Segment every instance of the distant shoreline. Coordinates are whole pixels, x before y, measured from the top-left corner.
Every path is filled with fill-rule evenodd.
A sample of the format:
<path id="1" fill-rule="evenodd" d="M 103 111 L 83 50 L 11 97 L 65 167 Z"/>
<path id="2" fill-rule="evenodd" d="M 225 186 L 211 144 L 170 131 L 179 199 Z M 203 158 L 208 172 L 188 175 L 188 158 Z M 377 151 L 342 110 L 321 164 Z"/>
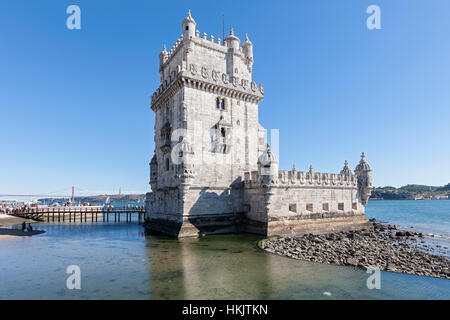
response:
<path id="1" fill-rule="evenodd" d="M 379 187 L 374 189 L 371 195 L 371 200 L 437 200 L 446 200 L 450 198 L 450 183 L 444 186 L 432 186 L 411 184 L 407 185 L 397 188 L 391 186 Z"/>

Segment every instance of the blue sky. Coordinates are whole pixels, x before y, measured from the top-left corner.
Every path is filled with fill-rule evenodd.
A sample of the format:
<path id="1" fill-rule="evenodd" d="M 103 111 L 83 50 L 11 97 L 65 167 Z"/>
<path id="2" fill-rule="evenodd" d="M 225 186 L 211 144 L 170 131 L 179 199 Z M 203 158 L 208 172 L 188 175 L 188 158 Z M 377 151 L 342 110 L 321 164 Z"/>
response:
<path id="1" fill-rule="evenodd" d="M 226 33 L 232 25 L 241 41 L 247 32 L 254 45 L 254 80 L 265 85 L 265 99 L 260 105 L 260 121 L 267 129 L 280 129 L 280 168 L 289 170 L 294 162 L 298 170 L 306 170 L 311 163 L 316 171 L 339 172 L 346 158 L 354 169 L 362 150 L 373 168 L 375 185 L 402 185 L 410 183 L 441 185 L 450 182 L 450 40 L 450 1 L 382 1 L 378 0 L 328 1 L 174 1 L 167 2 L 155 1 L 42 1 L 5 0 L 0 3 L 0 117 L 1 121 L 0 194 L 46 193 L 64 189 L 69 190 L 71 186 L 92 192 L 117 192 L 120 187 L 126 192 L 145 192 L 150 190 L 148 164 L 154 149 L 153 137 L 154 115 L 149 106 L 149 97 L 159 85 L 158 55 L 164 43 L 170 48 L 181 34 L 181 23 L 189 7 L 201 33 L 221 37 L 224 13 Z M 66 9 L 71 3 L 81 7 L 82 30 L 68 30 Z M 373 3 L 381 7 L 381 30 L 368 30 L 366 8 Z"/>

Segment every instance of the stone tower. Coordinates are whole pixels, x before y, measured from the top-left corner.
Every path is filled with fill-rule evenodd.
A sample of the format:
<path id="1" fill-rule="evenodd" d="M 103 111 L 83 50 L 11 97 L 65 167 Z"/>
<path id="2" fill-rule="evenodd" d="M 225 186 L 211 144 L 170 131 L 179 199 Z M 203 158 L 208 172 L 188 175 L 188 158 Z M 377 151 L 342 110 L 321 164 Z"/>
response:
<path id="1" fill-rule="evenodd" d="M 258 122 L 258 109 L 264 95 L 264 87 L 253 81 L 252 74 L 254 59 L 253 45 L 247 36 L 242 44 L 232 28 L 224 40 L 200 33 L 192 16 L 189 12 L 181 24 L 183 33 L 168 52 L 165 45 L 159 55 L 160 86 L 151 97 L 151 108 L 155 114 L 154 140 L 155 144 L 154 154 L 150 163 L 150 183 L 152 191 L 146 194 L 146 226 L 151 230 L 179 237 L 194 236 L 217 233 L 248 232 L 266 235 L 292 235 L 314 232 L 323 232 L 366 227 L 365 207 L 372 191 L 372 170 L 363 155 L 353 174 L 346 161 L 341 173 L 324 173 L 313 171 L 312 166 L 305 172 L 296 170 L 294 165 L 291 170 L 279 170 L 277 157 L 266 143 L 266 131 Z"/>
<path id="2" fill-rule="evenodd" d="M 147 196 L 147 219 L 151 229 L 175 235 L 191 235 L 200 233 L 204 230 L 222 229 L 218 222 L 222 223 L 225 229 L 230 228 L 228 223 L 244 210 L 242 188 L 238 190 L 243 172 L 257 170 L 258 157 L 265 148 L 266 130 L 258 123 L 258 104 L 263 98 L 264 88 L 252 81 L 253 46 L 247 35 L 242 47 L 232 28 L 224 41 L 211 35 L 208 40 L 205 32 L 201 37 L 190 11 L 182 22 L 182 35 L 168 52 L 165 46 L 159 55 L 160 86 L 151 97 L 151 108 L 155 113 L 155 153 L 150 164 L 150 181 L 152 193 Z"/>

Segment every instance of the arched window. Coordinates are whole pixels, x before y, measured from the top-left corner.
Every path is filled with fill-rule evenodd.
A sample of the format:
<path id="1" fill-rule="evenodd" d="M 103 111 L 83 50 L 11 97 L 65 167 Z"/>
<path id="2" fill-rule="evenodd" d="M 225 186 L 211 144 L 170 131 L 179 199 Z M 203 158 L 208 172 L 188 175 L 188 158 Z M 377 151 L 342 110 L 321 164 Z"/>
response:
<path id="1" fill-rule="evenodd" d="M 221 109 L 224 110 L 225 110 L 225 99 L 222 99 L 221 104 Z"/>
<path id="2" fill-rule="evenodd" d="M 220 99 L 218 96 L 216 99 L 216 108 L 219 109 L 220 109 Z"/>
<path id="3" fill-rule="evenodd" d="M 221 130 L 221 135 L 224 139 L 226 135 L 226 133 L 225 128 L 222 127 Z"/>
<path id="4" fill-rule="evenodd" d="M 169 158 L 166 158 L 165 163 L 165 167 L 166 171 L 169 171 Z"/>

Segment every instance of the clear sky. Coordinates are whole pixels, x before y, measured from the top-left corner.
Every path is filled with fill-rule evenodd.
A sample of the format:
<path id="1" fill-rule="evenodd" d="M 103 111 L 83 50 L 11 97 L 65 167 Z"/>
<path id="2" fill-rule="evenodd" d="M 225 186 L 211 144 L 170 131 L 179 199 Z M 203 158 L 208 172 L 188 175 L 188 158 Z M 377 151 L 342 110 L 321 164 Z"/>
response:
<path id="1" fill-rule="evenodd" d="M 346 158 L 354 169 L 363 150 L 372 168 L 375 186 L 399 186 L 410 183 L 440 185 L 450 182 L 450 0 L 411 1 L 404 0 L 290 1 L 150 1 L 2 0 L 0 4 L 0 131 L 1 143 L 0 166 L 0 194 L 46 193 L 69 188 L 73 185 L 82 190 L 97 192 L 143 192 L 149 191 L 149 164 L 154 148 L 153 137 L 154 115 L 149 106 L 149 98 L 159 84 L 158 55 L 165 42 L 170 49 L 181 33 L 181 22 L 190 7 L 199 31 L 222 37 L 222 13 L 225 17 L 226 34 L 232 25 L 242 41 L 247 33 L 254 45 L 254 80 L 265 85 L 265 99 L 260 105 L 260 122 L 266 129 L 280 129 L 280 169 L 290 169 L 295 162 L 297 170 L 307 170 L 311 163 L 316 171 L 335 172 L 340 171 Z M 381 30 L 370 30 L 366 27 L 367 7 L 375 3 L 381 7 Z M 66 9 L 71 3 L 81 7 L 81 30 L 68 30 Z"/>

